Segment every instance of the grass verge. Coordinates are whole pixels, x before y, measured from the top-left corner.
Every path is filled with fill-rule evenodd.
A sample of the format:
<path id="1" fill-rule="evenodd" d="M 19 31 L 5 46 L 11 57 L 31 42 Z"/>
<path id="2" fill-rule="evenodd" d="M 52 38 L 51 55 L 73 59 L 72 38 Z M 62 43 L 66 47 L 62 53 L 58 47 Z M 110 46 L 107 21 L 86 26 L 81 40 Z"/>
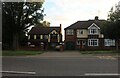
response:
<path id="1" fill-rule="evenodd" d="M 81 54 L 120 54 L 120 51 L 80 51 Z"/>
<path id="2" fill-rule="evenodd" d="M 44 53 L 41 51 L 2 51 L 2 56 L 21 56 L 32 55 L 36 55 Z"/>

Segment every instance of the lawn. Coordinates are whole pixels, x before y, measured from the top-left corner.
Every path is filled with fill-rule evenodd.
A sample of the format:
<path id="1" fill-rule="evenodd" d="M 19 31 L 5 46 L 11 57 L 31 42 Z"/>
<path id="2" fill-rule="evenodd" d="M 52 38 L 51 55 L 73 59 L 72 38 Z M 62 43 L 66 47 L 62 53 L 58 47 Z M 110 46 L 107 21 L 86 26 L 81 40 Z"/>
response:
<path id="1" fill-rule="evenodd" d="M 42 51 L 2 51 L 2 56 L 20 56 L 33 55 L 37 55 L 43 53 Z"/>

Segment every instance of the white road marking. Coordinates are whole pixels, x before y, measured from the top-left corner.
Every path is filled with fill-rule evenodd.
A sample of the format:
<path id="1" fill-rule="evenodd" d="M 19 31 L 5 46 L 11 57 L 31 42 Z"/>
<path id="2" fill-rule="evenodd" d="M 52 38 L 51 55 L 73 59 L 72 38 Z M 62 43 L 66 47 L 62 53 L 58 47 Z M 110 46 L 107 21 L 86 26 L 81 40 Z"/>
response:
<path id="1" fill-rule="evenodd" d="M 109 59 L 116 60 L 116 58 L 112 56 L 97 56 L 98 58 L 103 59 Z"/>
<path id="2" fill-rule="evenodd" d="M 35 72 L 27 72 L 15 71 L 0 71 L 0 73 L 5 73 L 18 74 L 29 74 L 33 75 L 37 73 Z"/>
<path id="3" fill-rule="evenodd" d="M 120 76 L 120 74 L 116 73 L 85 73 L 85 76 Z"/>

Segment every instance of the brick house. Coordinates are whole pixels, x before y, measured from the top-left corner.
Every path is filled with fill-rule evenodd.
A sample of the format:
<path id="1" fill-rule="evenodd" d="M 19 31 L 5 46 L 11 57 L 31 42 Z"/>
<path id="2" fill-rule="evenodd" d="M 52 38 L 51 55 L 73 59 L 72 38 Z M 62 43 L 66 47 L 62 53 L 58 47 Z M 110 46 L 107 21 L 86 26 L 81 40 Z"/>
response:
<path id="1" fill-rule="evenodd" d="M 45 27 L 41 26 L 31 27 L 33 28 L 29 31 L 28 36 L 28 43 L 29 47 L 36 48 L 36 47 L 40 50 L 44 50 L 55 49 L 55 48 L 58 44 L 59 46 L 62 41 L 61 24 L 60 23 L 60 26 L 56 27 L 55 26 L 53 27 Z"/>
<path id="2" fill-rule="evenodd" d="M 115 48 L 115 40 L 109 39 L 105 39 L 104 35 L 100 33 L 102 23 L 106 21 L 104 20 L 99 20 L 97 16 L 96 16 L 94 20 L 80 21 L 78 21 L 64 29 L 65 31 L 65 49 L 70 50 L 78 49 L 81 50 L 94 50 L 98 49 L 96 50 L 107 49 L 111 49 Z"/>

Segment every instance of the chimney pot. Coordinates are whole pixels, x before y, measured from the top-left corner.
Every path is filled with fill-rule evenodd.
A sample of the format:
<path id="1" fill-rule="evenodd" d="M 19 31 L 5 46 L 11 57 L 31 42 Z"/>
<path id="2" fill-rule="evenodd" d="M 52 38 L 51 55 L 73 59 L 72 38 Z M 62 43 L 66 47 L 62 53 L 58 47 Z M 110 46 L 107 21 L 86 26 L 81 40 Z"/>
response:
<path id="1" fill-rule="evenodd" d="M 95 16 L 95 20 L 98 20 L 100 18 L 97 16 Z"/>

